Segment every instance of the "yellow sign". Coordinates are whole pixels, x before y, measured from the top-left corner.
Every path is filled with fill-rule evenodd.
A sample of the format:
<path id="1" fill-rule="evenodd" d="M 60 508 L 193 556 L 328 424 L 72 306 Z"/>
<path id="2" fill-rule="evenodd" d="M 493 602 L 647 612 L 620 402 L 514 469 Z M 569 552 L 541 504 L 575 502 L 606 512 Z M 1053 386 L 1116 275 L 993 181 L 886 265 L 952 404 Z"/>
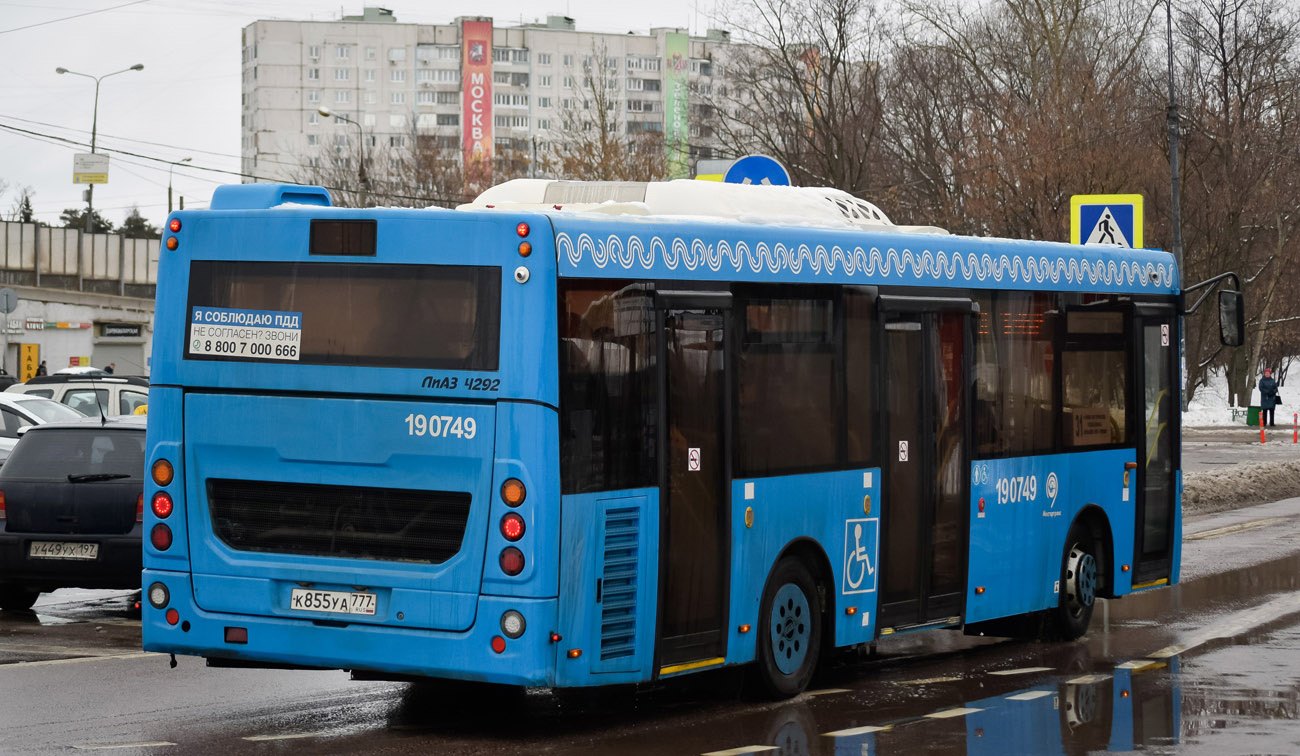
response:
<path id="1" fill-rule="evenodd" d="M 1071 197 L 1071 244 L 1099 245 L 1136 249 L 1143 247 L 1143 196 L 1138 194 L 1116 194 L 1112 195 L 1075 195 Z"/>
<path id="2" fill-rule="evenodd" d="M 74 155 L 74 184 L 108 184 L 109 156 L 101 153 L 79 153 Z"/>
<path id="3" fill-rule="evenodd" d="M 20 353 L 20 382 L 26 382 L 35 376 L 40 362 L 39 353 L 41 348 L 36 344 L 28 344 L 24 343 L 19 345 Z"/>

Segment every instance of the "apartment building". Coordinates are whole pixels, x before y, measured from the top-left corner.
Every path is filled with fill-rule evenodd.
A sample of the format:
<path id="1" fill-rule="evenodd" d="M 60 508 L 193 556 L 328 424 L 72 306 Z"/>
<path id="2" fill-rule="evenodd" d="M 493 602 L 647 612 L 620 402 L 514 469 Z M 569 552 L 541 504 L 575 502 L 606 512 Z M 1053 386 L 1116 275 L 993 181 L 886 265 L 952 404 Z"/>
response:
<path id="1" fill-rule="evenodd" d="M 334 152 L 347 152 L 362 138 L 366 148 L 402 148 L 413 138 L 428 139 L 441 148 L 459 151 L 465 160 L 478 160 L 508 151 L 533 156 L 579 120 L 583 109 L 593 107 L 589 76 L 605 80 L 600 89 L 620 131 L 630 134 L 662 132 L 670 174 L 685 177 L 696 159 L 713 157 L 715 144 L 710 124 L 711 109 L 700 101 L 725 84 L 727 56 L 734 49 L 727 31 L 710 30 L 705 37 L 692 37 L 679 28 L 656 28 L 643 33 L 612 34 L 580 31 L 572 18 L 551 15 L 545 23 L 498 27 L 487 17 L 466 17 L 436 25 L 402 23 L 387 9 L 367 7 L 361 16 L 345 16 L 337 21 L 258 20 L 243 29 L 242 171 L 261 180 L 293 180 Z M 353 122 L 319 114 L 322 107 Z"/>

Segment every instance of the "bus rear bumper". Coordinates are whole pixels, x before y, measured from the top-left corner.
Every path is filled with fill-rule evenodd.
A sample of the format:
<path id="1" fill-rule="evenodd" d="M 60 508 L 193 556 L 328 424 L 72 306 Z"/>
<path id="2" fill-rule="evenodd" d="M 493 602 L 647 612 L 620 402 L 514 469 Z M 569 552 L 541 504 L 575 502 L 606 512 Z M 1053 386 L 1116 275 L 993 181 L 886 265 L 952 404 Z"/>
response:
<path id="1" fill-rule="evenodd" d="M 148 569 L 143 574 L 145 596 L 153 583 L 160 582 L 167 586 L 171 600 L 165 608 L 155 608 L 146 600 L 142 608 L 143 650 L 234 661 L 249 666 L 257 665 L 356 670 L 526 686 L 553 686 L 557 646 L 549 639 L 556 624 L 556 600 L 480 595 L 474 624 L 462 633 L 365 624 L 340 624 L 336 615 L 324 615 L 318 620 L 208 612 L 194 604 L 190 574 Z M 506 638 L 500 626 L 501 614 L 512 609 L 522 613 L 527 623 L 523 636 L 513 640 Z M 247 642 L 227 639 L 227 628 L 244 629 Z M 501 654 L 493 651 L 493 637 L 501 637 L 506 644 Z M 180 616 L 174 626 L 166 621 L 166 612 L 175 608 Z"/>

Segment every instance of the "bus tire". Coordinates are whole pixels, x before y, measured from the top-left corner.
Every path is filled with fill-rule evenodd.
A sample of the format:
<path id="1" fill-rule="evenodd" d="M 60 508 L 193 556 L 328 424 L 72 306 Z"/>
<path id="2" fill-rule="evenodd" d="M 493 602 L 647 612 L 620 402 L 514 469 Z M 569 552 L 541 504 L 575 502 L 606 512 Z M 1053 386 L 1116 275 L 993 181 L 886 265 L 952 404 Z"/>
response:
<path id="1" fill-rule="evenodd" d="M 33 606 L 39 596 L 39 591 L 24 590 L 17 586 L 0 585 L 0 610 L 13 611 L 28 610 Z"/>
<path id="2" fill-rule="evenodd" d="M 766 583 L 761 602 L 757 643 L 757 656 L 753 671 L 760 685 L 770 697 L 780 699 L 789 698 L 803 691 L 810 681 L 819 661 L 822 635 L 823 612 L 819 592 L 807 567 L 798 558 L 786 557 L 776 564 Z"/>
<path id="3" fill-rule="evenodd" d="M 1062 564 L 1058 607 L 1054 610 L 1053 625 L 1056 637 L 1070 642 L 1086 634 L 1091 618 L 1098 590 L 1098 550 L 1095 541 L 1086 527 L 1080 523 L 1076 523 L 1071 528 L 1067 537 Z"/>

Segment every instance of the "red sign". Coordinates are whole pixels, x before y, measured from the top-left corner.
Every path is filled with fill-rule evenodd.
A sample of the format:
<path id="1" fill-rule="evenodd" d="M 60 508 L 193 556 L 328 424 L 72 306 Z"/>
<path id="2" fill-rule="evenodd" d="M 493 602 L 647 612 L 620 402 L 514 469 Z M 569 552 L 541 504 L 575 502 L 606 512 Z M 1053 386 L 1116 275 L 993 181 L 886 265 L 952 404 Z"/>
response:
<path id="1" fill-rule="evenodd" d="M 493 140 L 492 127 L 492 23 L 488 21 L 463 21 L 462 26 L 463 60 L 462 69 L 463 114 L 462 118 L 464 159 L 467 173 L 474 174 L 477 179 L 490 177 Z"/>

